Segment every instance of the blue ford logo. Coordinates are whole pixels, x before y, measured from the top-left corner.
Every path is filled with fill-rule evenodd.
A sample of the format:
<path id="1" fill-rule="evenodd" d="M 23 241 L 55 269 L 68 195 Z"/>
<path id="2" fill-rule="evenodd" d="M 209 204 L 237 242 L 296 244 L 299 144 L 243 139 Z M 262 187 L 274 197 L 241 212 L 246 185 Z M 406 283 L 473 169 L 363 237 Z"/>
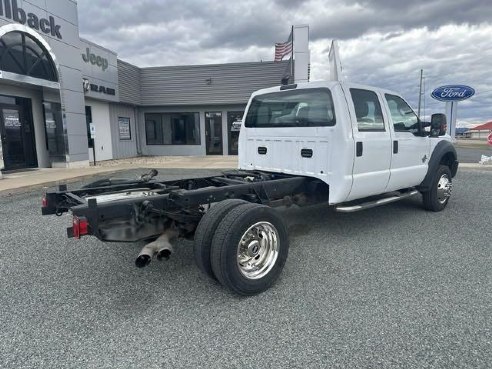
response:
<path id="1" fill-rule="evenodd" d="M 459 101 L 464 100 L 469 98 L 475 94 L 475 90 L 471 87 L 464 85 L 448 85 L 439 87 L 432 91 L 431 96 L 435 99 L 442 101 Z"/>

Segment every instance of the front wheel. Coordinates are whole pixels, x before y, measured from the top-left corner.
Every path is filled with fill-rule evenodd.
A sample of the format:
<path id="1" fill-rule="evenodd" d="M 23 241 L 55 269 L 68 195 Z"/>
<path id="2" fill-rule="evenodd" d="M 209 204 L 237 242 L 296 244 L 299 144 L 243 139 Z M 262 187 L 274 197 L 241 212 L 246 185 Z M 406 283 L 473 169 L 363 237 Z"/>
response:
<path id="1" fill-rule="evenodd" d="M 449 167 L 444 165 L 440 165 L 433 179 L 430 189 L 422 194 L 423 196 L 423 200 L 424 208 L 431 211 L 437 212 L 443 210 L 446 206 L 448 202 L 451 195 L 452 187 L 452 176 Z"/>
<path id="2" fill-rule="evenodd" d="M 276 280 L 280 274 L 287 259 L 289 243 L 286 227 L 276 211 L 267 206 L 257 204 L 256 206 L 240 205 L 228 213 L 219 225 L 212 241 L 211 256 L 212 267 L 214 274 L 221 284 L 240 295 L 252 295 L 260 293 L 269 288 Z"/>

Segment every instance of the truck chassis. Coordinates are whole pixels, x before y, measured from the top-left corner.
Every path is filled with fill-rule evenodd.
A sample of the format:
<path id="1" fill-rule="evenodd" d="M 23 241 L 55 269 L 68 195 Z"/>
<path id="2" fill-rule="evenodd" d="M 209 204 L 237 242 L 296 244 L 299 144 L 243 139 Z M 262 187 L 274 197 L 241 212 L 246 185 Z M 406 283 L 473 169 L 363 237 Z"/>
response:
<path id="1" fill-rule="evenodd" d="M 194 250 L 195 260 L 199 268 L 210 277 L 217 280 L 234 292 L 241 295 L 251 295 L 259 293 L 270 287 L 279 275 L 287 258 L 288 246 L 287 230 L 281 219 L 272 208 L 277 206 L 304 205 L 328 202 L 328 185 L 316 178 L 258 171 L 229 171 L 217 176 L 167 181 L 158 181 L 153 178 L 158 174 L 155 169 L 135 180 L 109 179 L 96 181 L 76 190 L 69 190 L 65 184 L 45 194 L 42 201 L 42 215 L 60 215 L 69 212 L 73 215 L 72 226 L 67 228 L 68 238 L 79 238 L 88 234 L 106 242 L 147 242 L 135 261 L 136 266 L 143 267 L 149 264 L 155 256 L 160 260 L 169 258 L 173 248 L 171 243 L 176 237 L 194 238 Z"/>

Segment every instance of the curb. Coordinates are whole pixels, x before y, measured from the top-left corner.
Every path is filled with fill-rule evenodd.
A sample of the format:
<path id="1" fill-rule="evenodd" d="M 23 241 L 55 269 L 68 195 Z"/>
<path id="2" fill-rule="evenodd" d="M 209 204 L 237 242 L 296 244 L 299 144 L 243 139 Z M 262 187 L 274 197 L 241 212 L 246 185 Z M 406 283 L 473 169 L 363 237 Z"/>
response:
<path id="1" fill-rule="evenodd" d="M 48 188 L 49 187 L 55 187 L 60 184 L 65 184 L 72 183 L 86 179 L 91 178 L 98 175 L 106 175 L 111 176 L 117 173 L 122 171 L 126 171 L 128 169 L 122 169 L 109 172 L 102 172 L 98 174 L 89 174 L 72 177 L 61 180 L 39 183 L 31 185 L 28 185 L 11 189 L 0 190 L 0 197 L 7 197 L 32 191 L 32 190 Z"/>
<path id="2" fill-rule="evenodd" d="M 492 171 L 492 163 L 490 164 L 467 163 L 466 163 L 460 163 L 458 169 L 459 172 L 461 168 L 462 169 L 471 170 L 486 171 Z"/>

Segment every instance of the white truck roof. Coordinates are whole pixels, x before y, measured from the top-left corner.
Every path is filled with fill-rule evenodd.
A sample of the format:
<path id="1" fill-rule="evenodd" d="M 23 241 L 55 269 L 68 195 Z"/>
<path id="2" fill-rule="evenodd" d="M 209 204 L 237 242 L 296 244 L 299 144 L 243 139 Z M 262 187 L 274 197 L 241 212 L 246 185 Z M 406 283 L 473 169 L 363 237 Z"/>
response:
<path id="1" fill-rule="evenodd" d="M 348 85 L 353 88 L 357 88 L 370 90 L 375 91 L 380 91 L 384 93 L 388 93 L 394 95 L 401 96 L 401 94 L 395 91 L 390 90 L 378 87 L 355 83 L 350 82 L 328 81 L 311 81 L 313 82 L 301 83 L 297 83 L 296 89 L 304 89 L 323 88 L 327 88 L 331 89 L 335 86 L 340 85 Z M 282 91 L 281 86 L 272 87 L 263 89 L 256 91 L 252 94 L 252 97 L 259 95 L 276 92 Z M 292 89 L 284 89 L 284 91 L 288 91 Z"/>

